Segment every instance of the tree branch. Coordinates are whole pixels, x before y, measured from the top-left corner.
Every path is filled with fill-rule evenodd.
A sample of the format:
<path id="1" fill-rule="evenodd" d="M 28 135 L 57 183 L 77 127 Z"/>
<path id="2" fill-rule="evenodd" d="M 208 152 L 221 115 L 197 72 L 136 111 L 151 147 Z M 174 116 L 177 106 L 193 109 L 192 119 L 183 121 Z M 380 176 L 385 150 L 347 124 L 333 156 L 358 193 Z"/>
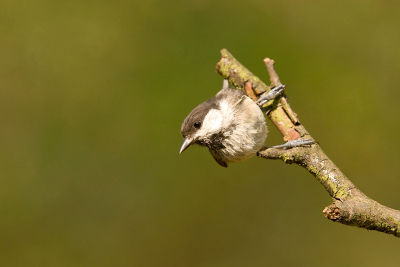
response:
<path id="1" fill-rule="evenodd" d="M 325 188 L 333 199 L 333 203 L 323 210 L 324 215 L 330 220 L 344 224 L 387 233 L 400 238 L 400 211 L 392 209 L 382 205 L 363 194 L 339 169 L 328 157 L 321 148 L 317 142 L 307 147 L 298 147 L 287 150 L 283 150 L 265 147 L 257 153 L 259 157 L 267 159 L 279 159 L 289 164 L 295 163 L 307 169 Z M 217 64 L 217 72 L 226 79 L 238 89 L 244 89 L 247 95 L 254 100 L 257 99 L 270 90 L 270 87 L 264 84 L 259 78 L 255 76 L 241 64 L 225 49 L 221 50 L 222 58 Z M 314 140 L 297 118 L 297 116 L 292 110 L 284 93 L 279 99 L 271 100 L 263 106 L 263 109 L 271 120 L 282 134 L 285 141 L 302 138 Z M 281 84 L 279 77 L 274 67 L 274 61 L 268 58 L 264 59 L 270 77 L 271 88 Z"/>

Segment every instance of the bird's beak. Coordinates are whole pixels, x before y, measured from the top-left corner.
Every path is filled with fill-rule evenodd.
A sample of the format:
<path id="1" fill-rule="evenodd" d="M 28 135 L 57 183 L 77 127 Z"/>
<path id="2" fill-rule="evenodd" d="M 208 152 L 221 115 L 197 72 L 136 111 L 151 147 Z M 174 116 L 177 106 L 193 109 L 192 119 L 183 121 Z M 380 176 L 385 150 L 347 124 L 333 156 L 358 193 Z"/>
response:
<path id="1" fill-rule="evenodd" d="M 185 138 L 180 150 L 179 154 L 180 154 L 185 150 L 192 144 L 193 140 L 194 139 L 189 138 Z"/>

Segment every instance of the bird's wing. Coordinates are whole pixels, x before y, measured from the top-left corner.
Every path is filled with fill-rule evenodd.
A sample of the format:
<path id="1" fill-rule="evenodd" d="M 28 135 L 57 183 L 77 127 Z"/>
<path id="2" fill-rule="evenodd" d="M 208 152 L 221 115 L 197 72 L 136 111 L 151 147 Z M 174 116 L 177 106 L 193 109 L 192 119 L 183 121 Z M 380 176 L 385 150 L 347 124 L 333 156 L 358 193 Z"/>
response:
<path id="1" fill-rule="evenodd" d="M 217 152 L 214 150 L 209 149 L 210 152 L 213 157 L 217 163 L 221 166 L 226 168 L 227 166 L 228 168 L 228 163 L 224 161 L 223 157 Z"/>

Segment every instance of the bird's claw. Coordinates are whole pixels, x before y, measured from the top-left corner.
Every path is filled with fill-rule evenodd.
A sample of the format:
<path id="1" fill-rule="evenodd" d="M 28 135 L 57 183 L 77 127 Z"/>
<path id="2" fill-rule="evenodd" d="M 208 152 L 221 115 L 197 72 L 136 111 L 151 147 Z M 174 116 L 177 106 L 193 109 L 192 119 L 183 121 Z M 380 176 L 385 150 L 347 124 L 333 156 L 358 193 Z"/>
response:
<path id="1" fill-rule="evenodd" d="M 283 92 L 285 89 L 286 85 L 282 85 L 282 84 L 273 88 L 266 94 L 260 98 L 255 102 L 257 105 L 261 107 L 262 106 L 267 102 L 273 99 Z"/>
<path id="2" fill-rule="evenodd" d="M 270 147 L 271 148 L 282 148 L 286 150 L 287 149 L 294 148 L 292 147 L 297 147 L 305 145 L 310 145 L 318 142 L 315 141 L 310 139 L 299 139 L 295 140 L 291 140 L 284 144 Z"/>

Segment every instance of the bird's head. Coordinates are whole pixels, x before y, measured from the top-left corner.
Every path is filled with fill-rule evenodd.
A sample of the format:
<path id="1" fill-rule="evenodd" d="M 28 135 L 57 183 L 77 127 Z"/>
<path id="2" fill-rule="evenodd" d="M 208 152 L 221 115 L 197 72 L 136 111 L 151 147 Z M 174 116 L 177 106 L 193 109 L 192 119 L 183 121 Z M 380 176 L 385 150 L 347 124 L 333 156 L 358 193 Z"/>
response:
<path id="1" fill-rule="evenodd" d="M 190 113 L 185 119 L 182 124 L 181 131 L 182 136 L 184 137 L 184 141 L 181 147 L 180 152 L 181 153 L 185 150 L 191 145 L 196 144 L 210 148 L 214 146 L 217 135 L 222 132 L 222 115 L 215 97 L 202 103 L 190 112 Z"/>

